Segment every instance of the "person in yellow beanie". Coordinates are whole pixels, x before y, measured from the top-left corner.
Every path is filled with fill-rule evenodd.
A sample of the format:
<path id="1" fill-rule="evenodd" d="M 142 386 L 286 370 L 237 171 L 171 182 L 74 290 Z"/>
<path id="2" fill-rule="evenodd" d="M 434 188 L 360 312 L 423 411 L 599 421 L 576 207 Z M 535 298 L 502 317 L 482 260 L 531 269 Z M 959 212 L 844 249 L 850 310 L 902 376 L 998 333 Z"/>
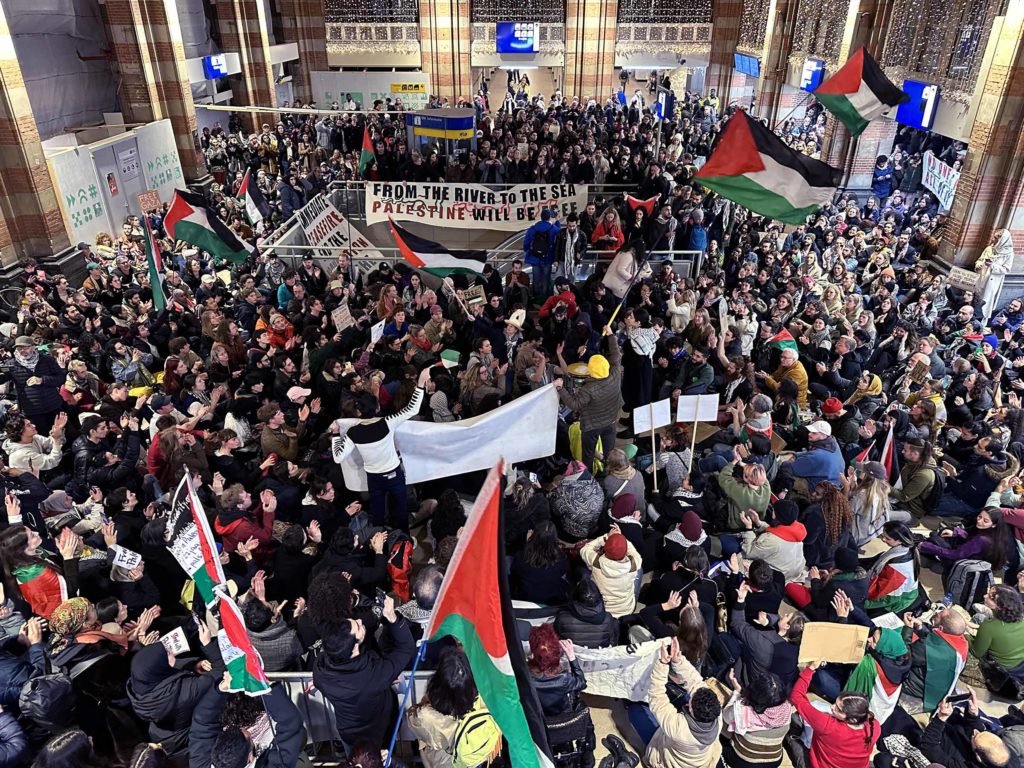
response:
<path id="1" fill-rule="evenodd" d="M 607 356 L 598 354 L 592 356 L 588 362 L 588 379 L 573 393 L 565 391 L 562 378 L 556 379 L 554 383 L 559 392 L 560 402 L 579 414 L 582 437 L 582 461 L 587 468 L 593 470 L 596 444 L 600 438 L 605 454 L 615 446 L 617 420 L 622 407 L 621 382 L 622 377 L 621 352 L 616 339 L 607 326 L 604 330 L 608 345 Z"/>

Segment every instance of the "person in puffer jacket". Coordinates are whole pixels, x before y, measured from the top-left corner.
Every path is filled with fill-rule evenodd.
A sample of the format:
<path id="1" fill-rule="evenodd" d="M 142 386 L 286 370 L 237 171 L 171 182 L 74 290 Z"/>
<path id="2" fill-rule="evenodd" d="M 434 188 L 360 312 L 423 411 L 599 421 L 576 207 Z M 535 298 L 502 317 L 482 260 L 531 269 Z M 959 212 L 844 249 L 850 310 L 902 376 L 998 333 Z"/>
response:
<path id="1" fill-rule="evenodd" d="M 57 416 L 64 408 L 64 402 L 60 395 L 60 388 L 66 380 L 65 366 L 71 355 L 63 352 L 60 361 L 49 354 L 40 353 L 34 340 L 26 335 L 16 338 L 14 356 L 0 371 L 0 383 L 14 382 L 19 408 L 22 414 L 35 424 L 40 433 L 48 434 Z"/>
<path id="2" fill-rule="evenodd" d="M 633 613 L 636 607 L 635 585 L 638 573 L 642 571 L 642 561 L 638 552 L 619 530 L 618 525 L 613 525 L 610 532 L 587 543 L 580 551 L 580 557 L 591 570 L 592 577 L 602 596 L 608 613 L 617 618 Z"/>
<path id="3" fill-rule="evenodd" d="M 803 582 L 807 572 L 803 548 L 803 542 L 807 534 L 804 525 L 797 521 L 799 508 L 795 502 L 788 500 L 781 500 L 775 504 L 771 514 L 772 524 L 761 521 L 757 514 L 743 513 L 740 520 L 747 530 L 741 534 L 742 548 L 745 557 L 749 559 L 763 558 L 771 567 L 784 575 L 787 582 Z"/>
<path id="4" fill-rule="evenodd" d="M 578 581 L 569 604 L 561 609 L 556 616 L 554 626 L 559 636 L 572 641 L 575 645 L 591 648 L 611 647 L 618 644 L 620 629 L 618 620 L 607 612 L 600 590 L 589 578 L 583 578 Z"/>

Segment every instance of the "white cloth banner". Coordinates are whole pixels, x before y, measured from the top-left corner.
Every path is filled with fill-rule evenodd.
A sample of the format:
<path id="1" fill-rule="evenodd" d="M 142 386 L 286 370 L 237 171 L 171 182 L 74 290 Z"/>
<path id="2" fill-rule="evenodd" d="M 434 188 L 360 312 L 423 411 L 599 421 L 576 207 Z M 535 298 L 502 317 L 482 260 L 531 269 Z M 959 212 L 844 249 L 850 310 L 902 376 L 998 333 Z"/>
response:
<path id="1" fill-rule="evenodd" d="M 521 184 L 499 191 L 480 184 L 451 184 L 366 182 L 366 219 L 368 224 L 385 222 L 390 218 L 396 221 L 417 221 L 444 227 L 471 229 L 484 225 L 499 231 L 521 231 L 540 219 L 542 210 L 558 206 L 563 222 L 569 213 L 584 211 L 589 188 L 585 185 L 563 184 Z"/>
<path id="2" fill-rule="evenodd" d="M 923 186 L 935 194 L 939 204 L 940 211 L 948 211 L 952 206 L 960 174 L 950 166 L 938 159 L 931 151 L 924 153 L 923 172 L 922 180 Z"/>
<path id="3" fill-rule="evenodd" d="M 309 245 L 316 246 L 325 246 L 331 249 L 314 252 L 318 258 L 333 260 L 344 253 L 353 261 L 359 257 L 383 259 L 383 254 L 357 229 L 350 223 L 326 195 L 313 198 L 298 214 Z"/>
<path id="4" fill-rule="evenodd" d="M 653 640 L 634 646 L 634 652 L 627 652 L 627 646 L 596 649 L 585 648 L 574 644 L 575 653 L 587 680 L 586 693 L 637 702 L 647 701 L 651 677 L 655 665 L 658 661 L 660 649 L 665 645 L 666 640 Z"/>
<path id="5" fill-rule="evenodd" d="M 405 470 L 407 483 L 417 483 L 490 468 L 502 457 L 510 464 L 549 456 L 554 453 L 559 401 L 553 385 L 547 385 L 491 412 L 472 418 L 450 423 L 407 421 L 397 426 L 395 439 Z M 367 482 L 357 450 L 341 464 L 347 488 L 356 491 L 367 491 Z M 337 422 L 343 434 L 359 420 L 341 418 Z"/>

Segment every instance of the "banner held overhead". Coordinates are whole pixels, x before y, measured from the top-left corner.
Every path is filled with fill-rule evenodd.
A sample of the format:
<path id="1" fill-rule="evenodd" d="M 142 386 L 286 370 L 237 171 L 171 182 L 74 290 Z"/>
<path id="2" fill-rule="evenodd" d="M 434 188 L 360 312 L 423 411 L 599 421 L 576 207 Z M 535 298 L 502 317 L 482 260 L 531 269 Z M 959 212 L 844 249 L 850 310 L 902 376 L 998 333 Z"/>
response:
<path id="1" fill-rule="evenodd" d="M 542 209 L 558 207 L 563 220 L 569 213 L 582 211 L 586 205 L 589 188 L 585 185 L 563 184 L 525 184 L 497 190 L 484 185 L 463 184 L 366 182 L 366 218 L 368 225 L 386 221 L 390 218 L 395 221 L 416 221 L 443 227 L 470 229 L 484 225 L 499 231 L 521 231 L 540 219 Z"/>

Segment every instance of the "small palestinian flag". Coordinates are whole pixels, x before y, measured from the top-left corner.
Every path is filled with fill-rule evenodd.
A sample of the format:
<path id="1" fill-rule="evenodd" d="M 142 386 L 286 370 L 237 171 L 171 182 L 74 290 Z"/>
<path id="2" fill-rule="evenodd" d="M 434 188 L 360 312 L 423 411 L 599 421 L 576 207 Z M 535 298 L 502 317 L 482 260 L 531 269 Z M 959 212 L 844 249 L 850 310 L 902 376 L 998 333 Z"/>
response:
<path id="1" fill-rule="evenodd" d="M 910 100 L 909 96 L 887 78 L 882 69 L 862 45 L 841 68 L 818 87 L 813 94 L 818 101 L 844 124 L 853 136 L 859 136 L 871 121 L 892 107 Z"/>
<path id="2" fill-rule="evenodd" d="M 439 243 L 418 237 L 389 219 L 389 223 L 400 253 L 405 260 L 416 268 L 437 276 L 442 277 L 455 273 L 474 274 L 482 273 L 487 256 L 486 251 L 468 251 L 447 249 Z"/>
<path id="3" fill-rule="evenodd" d="M 248 222 L 254 226 L 270 216 L 271 211 L 270 207 L 258 186 L 251 178 L 251 171 L 247 170 L 235 199 L 243 206 Z"/>
<path id="4" fill-rule="evenodd" d="M 226 580 L 214 537 L 202 504 L 196 493 L 190 473 L 186 472 L 177 489 L 173 499 L 168 526 L 170 533 L 167 543 L 167 547 L 176 560 L 195 583 L 196 588 L 206 605 L 211 605 L 220 597 L 216 590 L 226 590 Z"/>
<path id="5" fill-rule="evenodd" d="M 366 170 L 371 161 L 375 160 L 375 155 L 372 141 L 370 135 L 369 128 L 367 125 L 364 129 L 364 133 L 358 168 L 359 175 L 365 179 Z"/>
<path id="6" fill-rule="evenodd" d="M 232 599 L 226 595 L 221 595 L 218 606 L 221 628 L 217 636 L 218 645 L 225 667 L 228 692 L 242 692 L 249 696 L 260 696 L 270 692 L 270 684 L 264 671 L 262 659 L 253 646 L 245 627 L 243 618 L 238 607 Z"/>
<path id="7" fill-rule="evenodd" d="M 641 200 L 632 196 L 627 194 L 626 201 L 631 211 L 634 211 L 638 208 L 644 208 L 649 217 L 654 215 L 660 196 L 656 195 L 645 200 Z"/>
<path id="8" fill-rule="evenodd" d="M 790 148 L 764 125 L 738 110 L 728 122 L 708 161 L 693 178 L 720 195 L 756 213 L 793 224 L 804 224 L 808 216 L 832 200 L 843 175 L 841 171 Z"/>
<path id="9" fill-rule="evenodd" d="M 880 463 L 885 467 L 889 481 L 895 489 L 902 489 L 902 481 L 900 473 L 899 462 L 895 449 L 894 434 L 894 424 L 891 424 L 889 431 L 883 446 L 880 458 Z"/>
<path id="10" fill-rule="evenodd" d="M 786 329 L 782 329 L 781 331 L 768 340 L 767 344 L 772 347 L 781 351 L 786 349 L 797 350 L 798 348 L 797 343 L 791 333 Z"/>
<path id="11" fill-rule="evenodd" d="M 509 745 L 512 768 L 552 768 L 553 762 L 547 739 L 543 714 L 527 668 L 513 613 L 505 563 L 504 526 L 502 516 L 504 461 L 500 460 L 489 473 L 470 513 L 441 587 L 425 637 L 432 641 L 449 634 L 461 642 L 468 657 L 475 682 L 486 706 L 500 728 Z"/>
<path id="12" fill-rule="evenodd" d="M 200 195 L 182 191 L 176 189 L 168 212 L 164 220 L 164 227 L 170 237 L 189 243 L 208 252 L 216 258 L 222 258 L 238 263 L 244 262 L 247 257 L 255 252 L 255 248 L 237 237 L 217 216 L 213 211 L 207 208 L 205 199 Z"/>
<path id="13" fill-rule="evenodd" d="M 161 311 L 166 305 L 166 298 L 163 287 L 162 278 L 162 262 L 161 253 L 147 216 L 142 216 L 146 234 L 145 243 L 148 272 L 153 299 L 153 308 Z"/>

